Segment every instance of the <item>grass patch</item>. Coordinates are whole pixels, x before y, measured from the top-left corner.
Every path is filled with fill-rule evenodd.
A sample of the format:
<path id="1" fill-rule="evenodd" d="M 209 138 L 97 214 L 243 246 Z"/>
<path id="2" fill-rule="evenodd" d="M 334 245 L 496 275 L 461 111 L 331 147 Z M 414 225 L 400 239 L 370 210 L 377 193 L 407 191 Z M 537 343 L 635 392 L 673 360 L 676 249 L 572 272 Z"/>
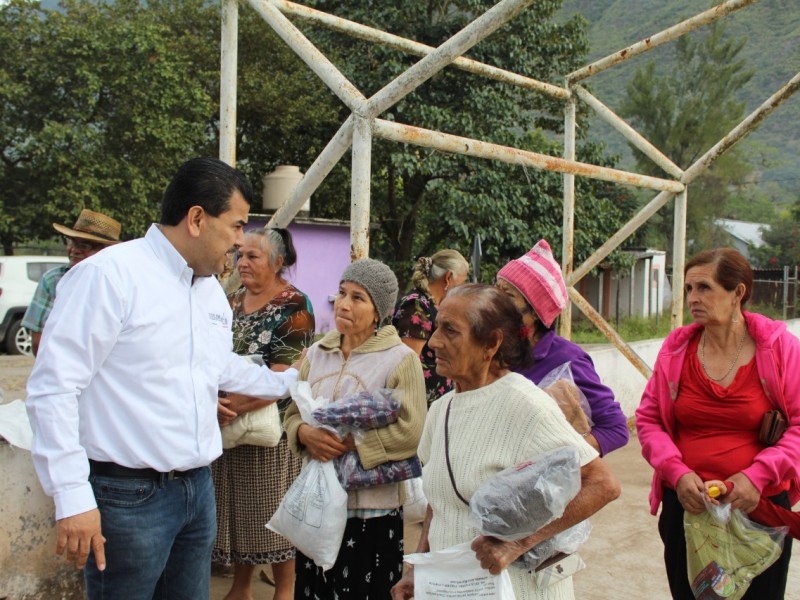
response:
<path id="1" fill-rule="evenodd" d="M 626 342 L 665 337 L 670 332 L 670 316 L 668 312 L 657 319 L 653 317 L 649 318 L 641 317 L 625 317 L 620 319 L 617 331 Z M 579 344 L 608 343 L 610 342 L 593 323 L 587 319 L 573 321 L 572 336 L 572 341 Z"/>
<path id="2" fill-rule="evenodd" d="M 628 343 L 641 340 L 661 338 L 666 337 L 671 330 L 670 323 L 670 313 L 666 312 L 657 319 L 653 317 L 648 318 L 642 317 L 621 317 L 617 330 L 621 337 Z M 572 334 L 572 341 L 579 344 L 610 343 L 608 339 L 595 326 L 589 319 L 584 318 L 573 321 Z M 756 312 L 776 320 L 782 320 L 782 308 L 765 305 L 755 305 L 747 308 L 748 312 Z M 690 314 L 687 310 L 684 314 L 684 324 L 690 324 L 693 320 Z"/>

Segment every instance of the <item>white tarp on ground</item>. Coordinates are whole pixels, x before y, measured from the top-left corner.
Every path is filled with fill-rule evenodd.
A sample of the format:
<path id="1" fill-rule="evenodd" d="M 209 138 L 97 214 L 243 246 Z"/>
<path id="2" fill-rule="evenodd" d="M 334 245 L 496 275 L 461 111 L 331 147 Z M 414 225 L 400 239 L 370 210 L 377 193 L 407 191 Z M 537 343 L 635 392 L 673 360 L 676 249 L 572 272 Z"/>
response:
<path id="1" fill-rule="evenodd" d="M 21 400 L 15 400 L 6 404 L 0 404 L 0 437 L 4 438 L 12 445 L 27 450 L 31 450 L 32 438 L 32 431 L 26 411 L 24 402 Z"/>

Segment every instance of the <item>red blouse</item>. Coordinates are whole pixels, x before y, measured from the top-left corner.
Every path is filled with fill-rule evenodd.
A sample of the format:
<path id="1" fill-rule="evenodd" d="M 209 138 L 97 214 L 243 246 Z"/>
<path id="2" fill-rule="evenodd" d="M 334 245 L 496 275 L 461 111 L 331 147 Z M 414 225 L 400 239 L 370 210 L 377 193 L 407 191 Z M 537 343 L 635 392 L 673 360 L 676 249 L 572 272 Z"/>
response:
<path id="1" fill-rule="evenodd" d="M 754 358 L 736 372 L 733 382 L 726 388 L 714 382 L 705 374 L 697 354 L 700 337 L 699 333 L 691 340 L 684 362 L 678 395 L 675 405 L 675 415 L 677 423 L 675 443 L 682 454 L 684 463 L 697 473 L 704 481 L 711 479 L 725 479 L 751 465 L 755 457 L 765 447 L 757 438 L 764 413 L 773 408 L 760 383 Z M 762 490 L 762 495 L 771 496 L 787 488 L 789 482 Z"/>

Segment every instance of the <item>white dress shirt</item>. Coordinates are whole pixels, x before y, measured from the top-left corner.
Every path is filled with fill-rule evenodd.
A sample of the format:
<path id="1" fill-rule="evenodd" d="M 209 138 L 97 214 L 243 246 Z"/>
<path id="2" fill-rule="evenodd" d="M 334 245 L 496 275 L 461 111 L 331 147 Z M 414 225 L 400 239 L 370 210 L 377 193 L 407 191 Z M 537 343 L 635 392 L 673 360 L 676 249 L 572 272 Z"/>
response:
<path id="1" fill-rule="evenodd" d="M 217 418 L 217 391 L 223 390 L 267 398 L 285 397 L 298 372 L 292 368 L 280 374 L 250 363 L 232 351 L 232 313 L 220 284 L 212 277 L 193 279 L 193 271 L 156 225 L 152 225 L 144 238 L 110 247 L 73 267 L 61 281 L 53 311 L 45 326 L 41 349 L 28 382 L 27 408 L 34 432 L 33 461 L 45 492 L 54 498 L 57 520 L 95 508 L 96 504 L 90 484 L 88 458 L 135 468 L 149 467 L 162 472 L 206 466 L 221 454 L 221 438 Z"/>

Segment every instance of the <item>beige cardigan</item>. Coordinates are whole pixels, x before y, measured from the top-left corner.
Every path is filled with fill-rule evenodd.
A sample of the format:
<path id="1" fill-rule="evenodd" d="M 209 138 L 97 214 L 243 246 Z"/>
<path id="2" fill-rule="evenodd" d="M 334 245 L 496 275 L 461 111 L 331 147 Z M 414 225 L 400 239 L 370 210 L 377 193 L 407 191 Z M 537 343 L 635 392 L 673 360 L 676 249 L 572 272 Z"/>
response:
<path id="1" fill-rule="evenodd" d="M 425 388 L 421 364 L 416 353 L 402 343 L 394 326 L 387 325 L 351 352 L 347 361 L 341 351 L 341 335 L 333 330 L 311 347 L 300 369 L 299 380 L 308 381 L 315 397 L 322 396 L 332 401 L 366 390 L 387 388 L 399 390 L 401 407 L 397 422 L 382 428 L 370 430 L 356 444 L 362 466 L 369 469 L 386 462 L 413 457 L 416 453 L 426 414 Z M 386 509 L 399 507 L 400 499 L 398 484 L 390 484 L 349 492 L 348 508 Z M 297 432 L 303 420 L 293 402 L 285 414 L 284 424 L 290 448 L 296 454 L 303 455 L 304 449 L 297 439 Z"/>

